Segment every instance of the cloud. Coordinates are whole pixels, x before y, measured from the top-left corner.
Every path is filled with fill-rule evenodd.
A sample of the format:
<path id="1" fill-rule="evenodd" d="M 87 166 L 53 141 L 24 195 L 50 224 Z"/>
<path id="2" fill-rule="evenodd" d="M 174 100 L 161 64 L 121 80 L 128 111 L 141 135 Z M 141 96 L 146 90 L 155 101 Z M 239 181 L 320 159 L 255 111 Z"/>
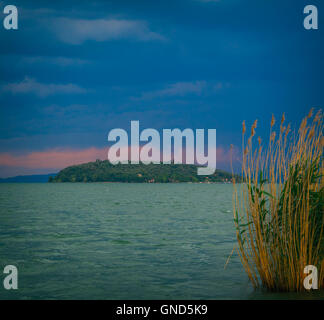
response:
<path id="1" fill-rule="evenodd" d="M 203 92 L 202 91 L 206 86 L 206 82 L 204 81 L 198 81 L 194 82 L 179 82 L 168 85 L 166 88 L 159 90 L 147 92 L 143 93 L 139 99 L 142 100 L 146 100 L 163 97 L 182 96 L 186 96 L 184 95 L 191 94 L 199 95 Z"/>
<path id="2" fill-rule="evenodd" d="M 174 97 L 183 97 L 187 95 L 195 95 L 199 96 L 203 93 L 208 94 L 212 94 L 217 93 L 222 90 L 230 87 L 230 83 L 216 82 L 218 83 L 208 83 L 205 81 L 196 81 L 194 82 L 179 82 L 167 85 L 165 88 L 158 90 L 145 92 L 139 97 L 133 97 L 132 100 L 150 100 L 155 98 Z"/>
<path id="3" fill-rule="evenodd" d="M 121 39 L 130 39 L 140 41 L 163 40 L 163 36 L 150 30 L 146 22 L 143 21 L 133 20 L 103 19 L 90 20 L 82 19 L 58 18 L 53 23 L 53 31 L 60 40 L 66 43 L 77 45 L 82 43 L 88 40 L 92 40 L 100 42 Z"/>
<path id="4" fill-rule="evenodd" d="M 107 160 L 109 147 L 102 148 L 90 147 L 92 148 L 80 149 L 54 149 L 43 151 L 36 151 L 24 154 L 17 155 L 7 152 L 0 153 L 0 166 L 7 167 L 16 167 L 32 169 L 61 169 L 69 166 L 95 161 L 96 159 Z M 131 146 L 121 147 L 122 150 L 126 150 L 130 158 Z M 127 160 L 127 158 L 121 160 Z"/>
<path id="5" fill-rule="evenodd" d="M 28 93 L 32 93 L 37 95 L 40 97 L 44 97 L 55 94 L 81 94 L 87 92 L 87 90 L 76 85 L 71 83 L 67 84 L 45 84 L 38 82 L 34 79 L 27 77 L 23 81 L 16 83 L 10 83 L 2 87 L 2 91 L 9 92 L 13 94 Z"/>
<path id="6" fill-rule="evenodd" d="M 196 1 L 206 3 L 213 3 L 220 2 L 220 0 L 194 0 Z"/>
<path id="7" fill-rule="evenodd" d="M 82 59 L 74 58 L 60 57 L 62 56 L 56 57 L 48 57 L 38 56 L 35 56 L 31 57 L 26 57 L 22 58 L 21 62 L 23 63 L 32 64 L 39 64 L 37 63 L 46 64 L 51 64 L 63 67 L 70 66 L 80 66 L 85 65 L 91 63 L 89 62 L 91 61 Z"/>
<path id="8" fill-rule="evenodd" d="M 53 169 L 60 169 L 72 165 L 84 163 L 96 160 L 97 159 L 107 159 L 107 148 L 93 148 L 81 149 L 55 149 L 44 151 L 38 151 L 25 154 L 21 155 L 15 155 L 8 153 L 0 153 L 0 166 L 15 167 L 20 167 L 36 169 L 44 168 Z"/>
<path id="9" fill-rule="evenodd" d="M 109 148 L 109 147 L 100 148 L 90 147 L 91 148 L 79 149 L 73 149 L 69 148 L 63 149 L 56 148 L 43 151 L 36 151 L 18 155 L 7 152 L 0 153 L 0 166 L 9 167 L 17 167 L 33 169 L 61 169 L 71 165 L 74 165 L 94 161 L 97 159 L 106 160 Z M 227 163 L 229 164 L 232 156 L 234 161 L 239 161 L 239 153 L 237 148 L 233 148 L 233 153 L 231 154 L 230 150 L 219 146 L 218 148 L 210 150 L 210 152 L 216 152 L 217 156 L 217 162 L 222 164 Z M 126 148 L 130 158 L 131 146 L 121 147 L 124 151 Z M 184 160 L 185 148 L 176 151 L 178 153 L 182 153 Z M 171 158 L 174 159 L 174 154 L 172 150 Z M 140 150 L 141 150 L 144 144 L 140 146 Z M 159 147 L 153 145 L 155 149 Z M 196 151 L 192 150 L 190 151 L 193 153 Z M 162 150 L 161 152 L 161 161 L 162 159 Z M 127 161 L 127 158 L 123 159 Z"/>

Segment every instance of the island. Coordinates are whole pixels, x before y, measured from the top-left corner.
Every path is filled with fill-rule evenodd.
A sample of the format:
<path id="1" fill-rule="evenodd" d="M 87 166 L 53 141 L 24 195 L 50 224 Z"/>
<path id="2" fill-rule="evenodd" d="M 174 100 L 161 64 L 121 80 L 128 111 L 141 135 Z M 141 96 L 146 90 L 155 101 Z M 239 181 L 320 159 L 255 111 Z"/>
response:
<path id="1" fill-rule="evenodd" d="M 206 176 L 197 175 L 197 165 L 177 164 L 123 164 L 112 165 L 108 160 L 95 160 L 97 161 L 76 165 L 70 166 L 61 170 L 55 177 L 49 177 L 49 182 L 114 182 L 137 183 L 178 183 L 182 182 L 193 183 L 213 183 L 217 182 L 226 183 L 232 183 L 234 178 L 238 180 L 239 176 L 220 170 L 216 170 L 214 174 Z"/>

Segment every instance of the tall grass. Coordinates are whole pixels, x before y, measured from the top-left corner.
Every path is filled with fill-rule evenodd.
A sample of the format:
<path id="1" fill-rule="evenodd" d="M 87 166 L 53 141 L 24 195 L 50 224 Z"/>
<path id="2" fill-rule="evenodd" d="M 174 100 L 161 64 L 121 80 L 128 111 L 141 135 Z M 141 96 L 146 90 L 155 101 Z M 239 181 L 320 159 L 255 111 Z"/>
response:
<path id="1" fill-rule="evenodd" d="M 242 144 L 243 155 L 242 170 L 243 184 L 234 184 L 234 194 L 233 201 L 238 250 L 242 263 L 251 281 L 256 288 L 262 286 L 274 291 L 304 291 L 303 281 L 305 277 L 304 268 L 308 265 L 315 265 L 318 269 L 319 288 L 324 288 L 324 213 L 323 162 L 323 116 L 320 109 L 314 117 L 313 110 L 303 120 L 297 133 L 292 133 L 289 125 L 285 127 L 285 117 L 283 113 L 278 133 L 275 129 L 275 120 L 272 116 L 270 127 L 270 139 L 265 149 L 260 138 L 255 141 L 257 121 L 252 125 L 250 137 L 246 138 L 246 127 L 243 121 L 243 132 Z"/>

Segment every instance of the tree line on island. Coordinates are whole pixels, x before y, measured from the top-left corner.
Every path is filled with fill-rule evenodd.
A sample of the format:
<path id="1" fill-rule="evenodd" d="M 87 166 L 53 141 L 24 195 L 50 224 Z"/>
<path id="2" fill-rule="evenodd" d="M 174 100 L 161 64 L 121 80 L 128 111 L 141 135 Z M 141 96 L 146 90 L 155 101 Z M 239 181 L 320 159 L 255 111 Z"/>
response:
<path id="1" fill-rule="evenodd" d="M 121 164 L 113 165 L 107 160 L 96 160 L 96 161 L 83 164 L 70 166 L 62 170 L 54 177 L 49 177 L 49 182 L 124 182 L 129 183 L 133 182 L 140 183 L 165 183 L 188 182 L 198 183 L 201 182 L 220 182 L 231 183 L 233 179 L 233 174 L 220 170 L 216 170 L 214 174 L 206 176 L 197 175 L 197 165 L 177 164 L 150 164 L 146 165 L 141 163 L 139 164 Z M 240 176 L 234 175 L 234 179 L 238 180 Z"/>

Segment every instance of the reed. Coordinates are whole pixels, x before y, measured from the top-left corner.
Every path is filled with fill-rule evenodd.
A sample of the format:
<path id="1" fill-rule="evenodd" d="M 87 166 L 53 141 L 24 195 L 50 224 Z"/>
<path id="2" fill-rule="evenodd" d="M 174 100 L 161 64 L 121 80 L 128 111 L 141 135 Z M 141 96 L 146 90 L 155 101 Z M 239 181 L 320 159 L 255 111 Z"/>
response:
<path id="1" fill-rule="evenodd" d="M 277 133 L 274 116 L 271 121 L 269 143 L 264 148 L 260 137 L 256 140 L 257 120 L 253 123 L 250 135 L 247 139 L 245 122 L 243 122 L 242 153 L 243 153 L 242 170 L 243 183 L 234 183 L 233 207 L 239 255 L 242 263 L 253 285 L 257 288 L 261 286 L 274 291 L 303 291 L 304 271 L 305 265 L 315 265 L 318 269 L 319 288 L 324 288 L 324 213 L 323 162 L 323 116 L 320 109 L 314 117 L 312 109 L 309 114 L 302 121 L 298 132 L 292 133 L 289 125 L 285 127 L 285 117 L 283 113 Z"/>

